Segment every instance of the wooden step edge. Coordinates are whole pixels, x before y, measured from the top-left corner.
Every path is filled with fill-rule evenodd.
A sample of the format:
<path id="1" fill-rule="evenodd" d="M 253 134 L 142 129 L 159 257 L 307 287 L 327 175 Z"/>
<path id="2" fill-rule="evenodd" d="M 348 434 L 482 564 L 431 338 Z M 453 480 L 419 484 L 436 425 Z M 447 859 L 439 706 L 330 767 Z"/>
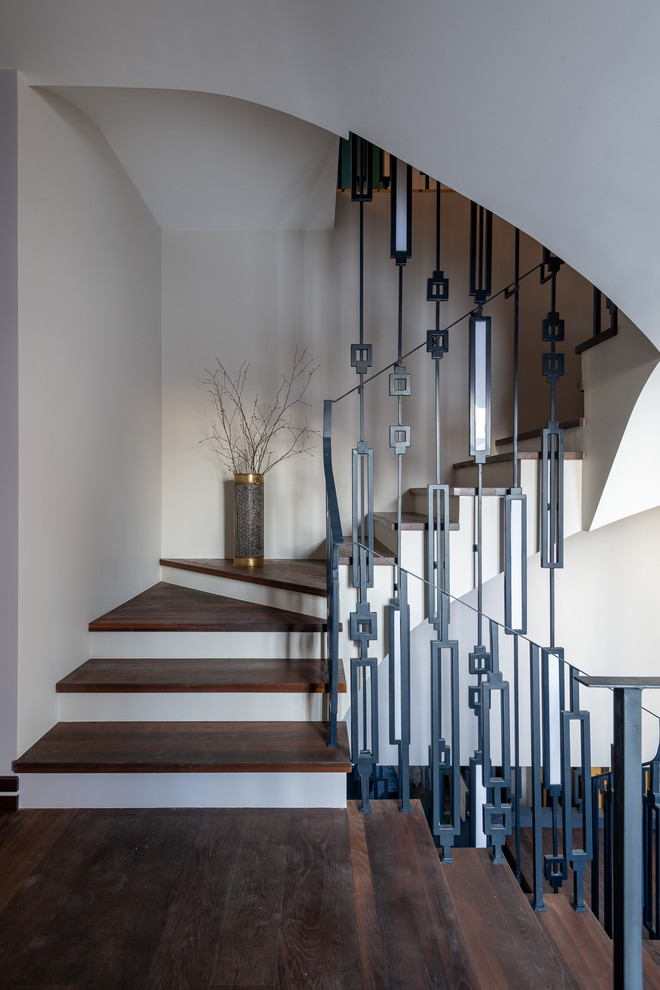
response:
<path id="1" fill-rule="evenodd" d="M 589 909 L 583 912 L 576 912 L 572 906 L 568 890 L 544 895 L 544 911 L 535 915 L 558 953 L 569 967 L 579 987 L 588 990 L 610 990 L 612 983 L 612 943 L 602 926 Z"/>
<path id="2" fill-rule="evenodd" d="M 327 622 L 322 618 L 254 602 L 246 601 L 173 584 L 161 581 L 90 622 L 88 631 L 179 632 L 226 632 L 230 631 L 265 632 L 326 632 Z"/>
<path id="3" fill-rule="evenodd" d="M 427 516 L 421 513 L 411 512 L 402 512 L 402 531 L 423 531 L 428 529 L 428 523 Z M 378 523 L 389 530 L 396 531 L 398 527 L 398 517 L 397 512 L 379 512 L 374 514 L 374 521 Z M 460 527 L 458 522 L 450 522 L 449 531 L 458 531 Z"/>
<path id="4" fill-rule="evenodd" d="M 486 466 L 490 464 L 509 462 L 513 460 L 513 452 L 510 451 L 499 454 L 491 455 L 486 458 Z M 540 460 L 542 456 L 542 451 L 524 451 L 518 450 L 518 460 Z M 458 470 L 466 468 L 477 468 L 474 458 L 460 462 L 453 463 L 453 469 Z M 564 460 L 583 460 L 585 455 L 583 451 L 564 451 Z"/>
<path id="5" fill-rule="evenodd" d="M 325 580 L 325 560 L 307 560 L 267 558 L 261 567 L 245 567 L 235 566 L 232 558 L 160 558 L 160 566 L 282 589 L 307 594 L 318 597 L 327 597 L 327 590 Z"/>
<path id="6" fill-rule="evenodd" d="M 328 748 L 328 727 L 322 722 L 167 722 L 59 722 L 12 764 L 15 773 L 221 773 L 267 772 L 307 773 L 311 772 L 348 773 L 352 769 L 346 724 L 338 722 L 338 748 Z"/>
<path id="7" fill-rule="evenodd" d="M 570 969 L 542 927 L 508 865 L 493 864 L 486 848 L 454 848 L 452 852 L 454 863 L 439 865 L 453 897 L 456 911 L 469 945 L 474 947 L 473 963 L 479 975 L 481 987 L 560 987 L 578 990 L 578 985 L 571 979 Z"/>
<path id="8" fill-rule="evenodd" d="M 377 566 L 390 566 L 394 564 L 396 556 L 394 552 L 379 540 L 374 539 L 374 564 Z M 351 537 L 347 536 L 344 543 L 339 547 L 339 565 L 351 565 L 353 561 L 353 557 Z"/>
<path id="9" fill-rule="evenodd" d="M 271 633 L 280 632 L 304 632 L 325 633 L 327 629 L 327 620 L 310 621 L 272 622 L 262 622 L 252 625 L 235 620 L 221 620 L 217 621 L 188 619 L 184 620 L 143 619 L 127 618 L 114 620 L 94 620 L 88 627 L 90 632 L 241 632 L 252 633 L 267 632 Z"/>
<path id="10" fill-rule="evenodd" d="M 266 660 L 221 658 L 215 659 L 99 659 L 91 658 L 55 684 L 57 693 L 269 693 L 329 693 L 329 683 L 323 660 L 271 659 Z M 338 693 L 347 693 L 347 687 L 343 662 L 339 660 Z M 241 667 L 244 674 L 252 670 L 255 676 L 241 678 Z M 318 667 L 318 676 L 312 676 L 311 665 Z M 260 682 L 258 678 L 265 675 L 273 675 L 271 679 Z M 163 679 L 159 680 L 159 666 L 167 668 L 160 675 Z M 163 677 L 163 673 L 170 673 L 169 680 Z M 296 667 L 301 669 L 300 675 L 295 675 Z M 173 676 L 179 667 L 180 677 Z M 224 670 L 224 679 L 218 676 Z"/>
<path id="11" fill-rule="evenodd" d="M 579 417 L 559 422 L 559 428 L 566 431 L 584 427 L 585 421 L 585 417 Z M 535 429 L 518 434 L 518 441 L 525 441 L 542 437 L 544 427 L 540 427 Z M 495 440 L 496 446 L 503 446 L 513 444 L 513 435 Z"/>

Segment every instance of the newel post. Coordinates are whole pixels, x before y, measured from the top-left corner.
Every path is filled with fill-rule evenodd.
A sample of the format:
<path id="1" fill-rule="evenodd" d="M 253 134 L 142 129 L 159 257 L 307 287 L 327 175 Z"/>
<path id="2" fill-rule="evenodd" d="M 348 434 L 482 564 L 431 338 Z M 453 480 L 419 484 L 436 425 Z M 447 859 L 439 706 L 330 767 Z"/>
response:
<path id="1" fill-rule="evenodd" d="M 613 950 L 614 956 L 613 987 L 617 990 L 642 990 L 642 771 L 641 748 L 641 697 L 643 688 L 660 688 L 660 677 L 599 677 L 579 676 L 579 680 L 588 687 L 611 687 L 614 695 L 613 797 L 614 809 L 614 900 Z"/>

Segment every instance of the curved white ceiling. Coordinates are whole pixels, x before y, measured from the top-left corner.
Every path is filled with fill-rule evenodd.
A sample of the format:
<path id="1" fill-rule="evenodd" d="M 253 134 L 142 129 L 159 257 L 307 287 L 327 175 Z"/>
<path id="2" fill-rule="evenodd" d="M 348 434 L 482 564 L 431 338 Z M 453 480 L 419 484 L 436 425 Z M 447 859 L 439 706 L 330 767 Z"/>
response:
<path id="1" fill-rule="evenodd" d="M 89 116 L 105 136 L 161 228 L 210 230 L 233 229 L 326 229 L 334 227 L 338 141 L 337 136 L 296 118 L 246 101 L 211 94 L 142 89 L 83 87 L 50 87 L 54 92 L 70 101 Z"/>
<path id="2" fill-rule="evenodd" d="M 235 96 L 298 116 L 339 135 L 353 129 L 489 207 L 553 249 L 610 295 L 649 336 L 660 341 L 660 324 L 656 316 L 656 243 L 660 222 L 660 136 L 654 124 L 660 99 L 660 76 L 656 50 L 660 24 L 660 5 L 654 0 L 559 0 L 543 5 L 525 0 L 463 0 L 462 4 L 427 0 L 152 0 L 4 0 L 0 4 L 0 61 L 21 71 L 29 83 L 50 86 L 101 86 L 191 90 Z"/>
<path id="3" fill-rule="evenodd" d="M 153 140 L 174 163 L 183 161 L 193 139 L 208 142 L 209 161 L 195 163 L 206 184 L 225 155 L 231 173 L 231 150 L 201 131 L 221 106 L 193 92 L 235 97 L 294 116 L 335 134 L 358 133 L 488 207 L 552 249 L 607 293 L 657 346 L 660 342 L 657 290 L 660 220 L 660 129 L 656 125 L 660 88 L 657 39 L 660 34 L 660 4 L 655 0 L 558 0 L 544 4 L 513 0 L 287 0 L 0 0 L 0 64 L 20 70 L 29 84 L 56 87 L 95 118 L 164 226 L 182 224 L 170 176 L 142 179 L 151 166 L 136 154 L 134 136 L 142 126 L 153 127 Z M 180 91 L 178 95 L 136 93 L 129 96 L 91 91 L 104 88 Z M 198 224 L 204 206 L 189 187 L 183 198 Z M 650 403 L 660 385 L 652 374 L 641 397 Z M 178 122 L 171 135 L 165 120 L 165 98 Z M 242 107 L 257 120 L 260 109 Z M 656 423 L 645 424 L 651 442 Z M 234 222 L 226 211 L 221 223 Z"/>

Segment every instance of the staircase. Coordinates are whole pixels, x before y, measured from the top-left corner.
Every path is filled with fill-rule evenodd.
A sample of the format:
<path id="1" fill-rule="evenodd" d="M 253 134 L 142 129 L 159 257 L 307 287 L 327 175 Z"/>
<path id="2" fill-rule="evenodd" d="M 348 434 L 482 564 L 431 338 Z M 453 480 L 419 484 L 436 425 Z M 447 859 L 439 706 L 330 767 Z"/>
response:
<path id="1" fill-rule="evenodd" d="M 350 759 L 345 725 L 340 726 L 338 748 L 329 749 L 326 726 L 328 681 L 324 652 L 326 620 L 324 561 L 268 561 L 258 572 L 234 567 L 231 560 L 161 560 L 161 582 L 89 623 L 92 657 L 57 683 L 60 721 L 13 764 L 20 775 L 22 807 L 344 807 Z M 342 669 L 338 690 L 347 691 Z"/>

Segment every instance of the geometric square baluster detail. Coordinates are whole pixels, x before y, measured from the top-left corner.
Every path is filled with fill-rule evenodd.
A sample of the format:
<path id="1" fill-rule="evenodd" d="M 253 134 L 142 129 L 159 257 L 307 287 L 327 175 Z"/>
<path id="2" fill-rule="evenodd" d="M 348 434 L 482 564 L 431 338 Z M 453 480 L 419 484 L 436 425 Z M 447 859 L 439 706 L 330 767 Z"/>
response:
<path id="1" fill-rule="evenodd" d="M 448 350 L 449 340 L 449 332 L 446 330 L 427 330 L 427 350 L 431 355 L 433 359 L 441 359 Z"/>
<path id="2" fill-rule="evenodd" d="M 395 425 L 389 427 L 389 446 L 394 449 L 396 455 L 404 454 L 411 443 L 410 436 L 410 426 Z"/>
<path id="3" fill-rule="evenodd" d="M 356 610 L 350 614 L 350 625 L 349 638 L 366 648 L 368 643 L 377 638 L 377 613 L 370 611 L 370 606 L 368 602 L 358 602 L 356 605 Z"/>
<path id="4" fill-rule="evenodd" d="M 405 367 L 397 365 L 389 376 L 389 394 L 394 397 L 403 396 L 409 396 L 411 393 L 411 375 L 406 371 Z"/>
<path id="5" fill-rule="evenodd" d="M 507 632 L 525 633 L 527 618 L 527 579 L 526 496 L 520 488 L 512 488 L 505 497 L 504 581 L 505 593 L 505 626 Z"/>
<path id="6" fill-rule="evenodd" d="M 541 462 L 541 567 L 546 568 L 563 568 L 564 498 L 564 432 L 556 421 L 550 421 L 543 431 L 543 442 Z"/>
<path id="7" fill-rule="evenodd" d="M 450 606 L 447 594 L 449 590 L 449 565 L 450 559 L 449 539 L 450 535 L 449 500 L 449 485 L 432 484 L 427 486 L 427 519 L 428 523 L 427 542 L 427 604 L 428 620 L 441 635 L 442 640 L 447 639 L 450 614 Z"/>
<path id="8" fill-rule="evenodd" d="M 564 320 L 560 318 L 559 313 L 555 311 L 547 312 L 547 316 L 542 322 L 542 340 L 545 342 L 560 342 L 565 339 Z"/>
<path id="9" fill-rule="evenodd" d="M 358 343 L 351 345 L 351 366 L 355 368 L 358 375 L 366 374 L 368 370 L 372 365 L 372 344 L 362 344 Z"/>
<path id="10" fill-rule="evenodd" d="M 354 588 L 372 588 L 374 584 L 373 559 L 374 539 L 373 451 L 365 441 L 359 441 L 352 453 L 352 536 L 353 548 L 352 583 Z M 355 551 L 358 540 L 369 549 L 366 558 L 366 573 L 362 575 L 360 566 L 361 562 L 360 554 Z"/>
<path id="11" fill-rule="evenodd" d="M 461 828 L 460 809 L 460 746 L 458 641 L 431 641 L 431 736 L 430 759 L 433 803 L 432 812 L 432 831 L 439 839 L 444 862 L 452 862 L 451 847 Z M 449 810 L 444 810 L 444 780 L 449 780 Z M 445 701 L 445 684 L 449 681 L 449 698 Z M 445 714 L 449 715 L 449 731 L 445 731 Z M 446 739 L 451 738 L 451 744 L 447 744 Z"/>
<path id="12" fill-rule="evenodd" d="M 440 270 L 435 270 L 432 276 L 427 279 L 427 301 L 432 302 L 438 302 L 447 301 L 449 297 L 449 279 L 444 275 L 444 271 Z"/>
<path id="13" fill-rule="evenodd" d="M 563 819 L 564 855 L 566 862 L 574 869 L 574 900 L 572 905 L 576 911 L 587 912 L 583 897 L 583 878 L 586 867 L 593 855 L 592 810 L 590 735 L 590 716 L 588 711 L 562 712 L 563 755 L 562 770 L 564 799 L 562 806 Z M 581 800 L 582 808 L 582 824 L 583 848 L 574 848 L 573 843 L 573 817 L 571 795 L 572 764 L 571 755 L 571 735 L 570 730 L 572 722 L 578 722 L 580 727 L 580 760 L 579 775 L 583 783 Z"/>
<path id="14" fill-rule="evenodd" d="M 485 834 L 493 847 L 492 860 L 497 863 L 504 863 L 502 849 L 507 835 L 511 833 L 512 821 L 512 807 L 508 801 L 503 801 L 503 792 L 511 786 L 509 683 L 503 679 L 501 672 L 495 670 L 481 685 L 482 698 L 483 738 L 483 783 L 487 790 L 492 790 L 492 800 L 484 805 L 483 817 Z M 500 694 L 500 718 L 499 722 L 500 750 L 499 768 L 494 768 L 492 758 L 492 721 L 491 717 L 492 695 L 496 692 Z"/>
<path id="15" fill-rule="evenodd" d="M 378 726 L 378 659 L 365 657 L 366 658 L 351 658 L 350 667 L 351 708 L 352 712 L 351 725 L 351 742 L 352 758 L 361 780 L 362 812 L 370 812 L 369 797 L 369 780 L 378 762 L 379 737 Z M 360 695 L 359 672 L 361 676 L 361 700 Z"/>
<path id="16" fill-rule="evenodd" d="M 564 353 L 547 352 L 542 355 L 542 374 L 547 380 L 549 384 L 556 384 L 564 374 Z"/>

